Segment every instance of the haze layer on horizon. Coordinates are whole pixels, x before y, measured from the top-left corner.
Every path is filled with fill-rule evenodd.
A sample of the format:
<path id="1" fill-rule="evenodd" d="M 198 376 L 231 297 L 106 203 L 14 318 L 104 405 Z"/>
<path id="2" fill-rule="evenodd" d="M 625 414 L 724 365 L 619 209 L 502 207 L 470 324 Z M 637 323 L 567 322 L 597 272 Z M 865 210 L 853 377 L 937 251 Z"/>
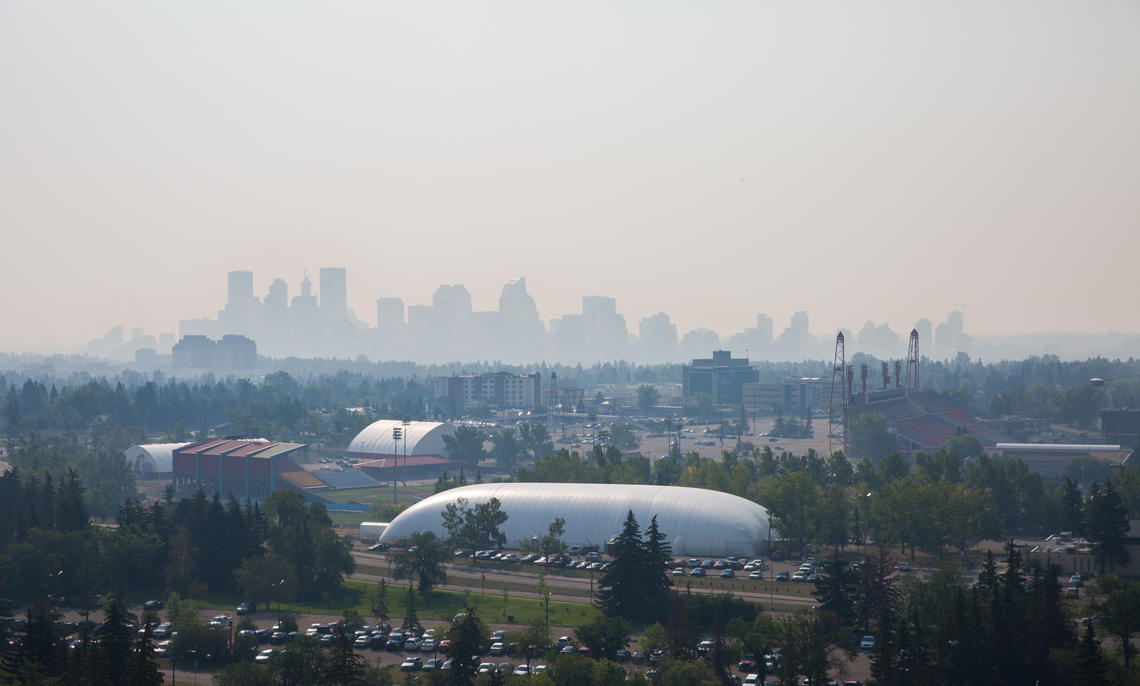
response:
<path id="1" fill-rule="evenodd" d="M 628 322 L 664 310 L 680 328 L 740 332 L 766 311 L 781 329 L 795 310 L 810 311 L 813 331 L 858 326 L 868 318 L 905 331 L 920 316 L 937 321 L 964 303 L 973 333 L 1137 330 L 1121 300 L 1131 294 L 1140 239 L 1136 162 L 1140 157 L 1140 5 L 1119 0 L 1098 3 L 990 1 L 939 3 L 874 0 L 862 3 L 738 2 L 252 3 L 34 2 L 0 4 L 0 219 L 5 243 L 0 255 L 0 350 L 74 350 L 115 323 L 177 332 L 177 320 L 214 314 L 225 299 L 225 272 L 252 269 L 258 295 L 279 275 L 295 290 L 303 269 L 346 266 L 350 306 L 369 323 L 380 295 L 426 304 L 440 283 L 465 283 L 477 309 L 494 309 L 503 282 L 524 275 L 545 320 L 579 310 L 582 295 L 614 295 Z"/>

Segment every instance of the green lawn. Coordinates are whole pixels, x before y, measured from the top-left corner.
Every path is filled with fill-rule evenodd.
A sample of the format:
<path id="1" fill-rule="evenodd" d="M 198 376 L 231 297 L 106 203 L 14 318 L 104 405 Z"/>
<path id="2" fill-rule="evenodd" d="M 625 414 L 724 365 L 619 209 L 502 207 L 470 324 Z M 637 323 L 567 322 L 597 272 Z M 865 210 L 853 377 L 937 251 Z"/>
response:
<path id="1" fill-rule="evenodd" d="M 391 504 L 392 500 L 392 490 L 389 486 L 321 492 L 321 496 L 336 503 L 348 503 L 352 502 L 364 504 L 385 503 Z M 398 488 L 398 502 L 403 503 L 414 502 L 433 494 L 433 489 L 402 487 Z"/>

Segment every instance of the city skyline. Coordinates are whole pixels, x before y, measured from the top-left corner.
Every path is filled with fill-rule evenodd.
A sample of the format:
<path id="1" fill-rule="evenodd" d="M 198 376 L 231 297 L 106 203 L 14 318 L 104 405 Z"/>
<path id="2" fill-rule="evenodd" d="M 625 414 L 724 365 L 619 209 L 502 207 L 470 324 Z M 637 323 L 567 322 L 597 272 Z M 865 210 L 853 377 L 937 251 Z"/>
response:
<path id="1" fill-rule="evenodd" d="M 965 306 L 974 334 L 1135 331 L 1116 294 L 1130 292 L 1140 204 L 1131 182 L 1140 145 L 1133 123 L 1140 119 L 1140 15 L 1130 3 L 1075 4 L 1008 0 L 918 6 L 903 0 L 871 0 L 858 6 L 723 2 L 714 9 L 682 3 L 576 3 L 559 9 L 509 1 L 489 12 L 458 2 L 441 11 L 414 4 L 346 2 L 335 10 L 301 3 L 140 7 L 113 0 L 98 5 L 11 3 L 0 9 L 0 66 L 9 105 L 0 110 L 0 222 L 8 239 L 0 257 L 0 350 L 71 351 L 113 323 L 174 332 L 178 318 L 209 311 L 223 298 L 226 272 L 249 268 L 263 294 L 267 276 L 285 272 L 295 293 L 300 270 L 340 264 L 352 274 L 347 305 L 366 318 L 377 294 L 399 293 L 408 304 L 429 303 L 438 283 L 466 283 L 476 310 L 492 310 L 502 282 L 525 274 L 544 320 L 579 309 L 581 296 L 603 292 L 617 299 L 634 331 L 642 318 L 666 311 L 679 330 L 740 331 L 758 311 L 784 323 L 797 311 L 809 311 L 816 331 L 883 321 L 897 329 Z"/>
<path id="2" fill-rule="evenodd" d="M 376 298 L 374 318 L 362 317 L 346 304 L 351 293 L 348 270 L 342 267 L 320 268 L 317 289 L 306 271 L 293 298 L 286 280 L 275 276 L 263 297 L 256 292 L 253 272 L 241 270 L 226 274 L 226 299 L 216 315 L 180 319 L 177 333 L 149 334 L 136 326 L 128 337 L 120 324 L 86 345 L 85 353 L 115 359 L 132 359 L 135 350 L 154 350 L 165 356 L 174 340 L 189 336 L 217 339 L 236 334 L 256 341 L 259 354 L 272 358 L 354 358 L 361 355 L 373 360 L 406 360 L 422 363 L 500 361 L 513 365 L 547 361 L 573 364 L 622 359 L 639 363 L 675 363 L 706 356 L 716 349 L 731 350 L 759 360 L 788 361 L 829 359 L 836 331 L 813 330 L 809 311 L 794 312 L 785 327 L 764 312 L 753 315 L 752 325 L 729 333 L 702 327 L 686 331 L 678 328 L 666 311 L 632 321 L 624 315 L 617 298 L 601 295 L 582 295 L 580 310 L 544 320 L 523 276 L 503 284 L 496 308 L 476 310 L 470 290 L 458 283 L 439 285 L 429 304 L 409 304 L 396 294 Z M 903 357 L 910 328 L 918 330 L 924 357 L 946 360 L 961 353 L 992 360 L 1039 354 L 1079 357 L 1084 349 L 1113 356 L 1140 345 L 1140 336 L 1105 337 L 1081 348 L 1046 339 L 1035 343 L 1015 340 L 977 340 L 965 330 L 965 308 L 949 312 L 941 323 L 925 317 L 897 330 L 867 318 L 861 326 L 842 326 L 850 354 L 861 352 L 884 360 Z"/>

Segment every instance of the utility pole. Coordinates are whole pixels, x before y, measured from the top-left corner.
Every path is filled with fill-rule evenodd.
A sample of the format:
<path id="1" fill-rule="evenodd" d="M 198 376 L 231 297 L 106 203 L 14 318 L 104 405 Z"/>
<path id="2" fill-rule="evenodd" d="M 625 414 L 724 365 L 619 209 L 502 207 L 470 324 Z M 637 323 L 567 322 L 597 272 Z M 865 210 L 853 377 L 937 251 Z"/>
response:
<path id="1" fill-rule="evenodd" d="M 394 443 L 393 452 L 393 505 L 397 504 L 398 485 L 399 475 L 399 460 L 398 445 L 402 436 L 401 431 L 401 427 L 395 426 L 392 430 L 392 434 Z"/>
<path id="2" fill-rule="evenodd" d="M 406 415 L 402 420 L 403 430 L 402 434 L 404 458 L 404 478 L 407 479 L 407 458 L 408 428 L 411 422 L 409 418 Z M 406 487 L 406 480 L 405 485 Z"/>

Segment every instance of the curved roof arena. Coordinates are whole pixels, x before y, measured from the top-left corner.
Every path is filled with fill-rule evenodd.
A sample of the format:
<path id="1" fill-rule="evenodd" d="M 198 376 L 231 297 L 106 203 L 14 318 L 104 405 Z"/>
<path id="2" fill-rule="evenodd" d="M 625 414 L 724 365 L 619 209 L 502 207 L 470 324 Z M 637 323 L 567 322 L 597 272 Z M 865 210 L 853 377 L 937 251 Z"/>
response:
<path id="1" fill-rule="evenodd" d="M 399 427 L 407 442 L 406 455 L 425 455 L 442 456 L 447 452 L 442 436 L 454 433 L 454 426 L 448 423 L 412 421 L 405 427 L 401 420 L 386 419 L 373 422 L 359 432 L 349 445 L 347 451 L 350 456 L 365 457 L 392 456 L 396 454 L 405 455 L 404 439 L 397 445 L 393 438 L 393 429 Z"/>
<path id="2" fill-rule="evenodd" d="M 172 471 L 173 457 L 173 451 L 191 444 L 190 443 L 178 443 L 146 444 L 132 446 L 125 451 L 125 456 L 130 466 L 135 472 L 144 473 L 168 473 Z"/>
<path id="3" fill-rule="evenodd" d="M 505 548 L 517 548 L 521 540 L 544 535 L 553 519 L 561 516 L 565 521 L 564 542 L 569 545 L 600 545 L 619 533 L 628 511 L 633 511 L 643 532 L 655 514 L 661 530 L 671 543 L 674 555 L 687 556 L 753 555 L 765 550 L 769 540 L 769 516 L 765 509 L 756 503 L 728 493 L 704 489 L 672 486 L 607 484 L 533 483 L 487 483 L 451 489 L 414 504 L 395 518 L 381 537 L 386 542 L 400 541 L 417 532 L 431 530 L 442 538 L 448 535 L 442 526 L 442 513 L 447 505 L 465 497 L 470 506 L 498 498 L 508 518 L 501 528 L 507 539 Z"/>

